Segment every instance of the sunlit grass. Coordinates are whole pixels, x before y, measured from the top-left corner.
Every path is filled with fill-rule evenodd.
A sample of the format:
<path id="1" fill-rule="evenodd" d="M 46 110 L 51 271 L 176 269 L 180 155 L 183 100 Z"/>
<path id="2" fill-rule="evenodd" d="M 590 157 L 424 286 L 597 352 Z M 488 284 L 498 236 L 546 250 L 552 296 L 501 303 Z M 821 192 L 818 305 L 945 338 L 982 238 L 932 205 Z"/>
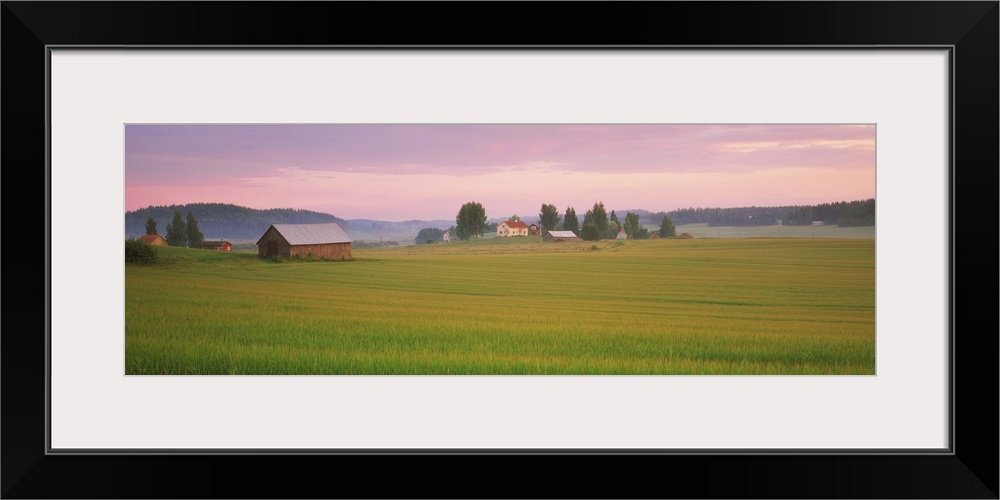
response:
<path id="1" fill-rule="evenodd" d="M 625 241 L 578 242 L 542 243 L 538 237 L 486 240 L 385 249 L 356 249 L 353 261 L 272 263 L 254 255 L 169 248 L 163 265 L 126 268 L 126 374 L 875 374 L 875 240 L 821 239 L 717 239 Z"/>

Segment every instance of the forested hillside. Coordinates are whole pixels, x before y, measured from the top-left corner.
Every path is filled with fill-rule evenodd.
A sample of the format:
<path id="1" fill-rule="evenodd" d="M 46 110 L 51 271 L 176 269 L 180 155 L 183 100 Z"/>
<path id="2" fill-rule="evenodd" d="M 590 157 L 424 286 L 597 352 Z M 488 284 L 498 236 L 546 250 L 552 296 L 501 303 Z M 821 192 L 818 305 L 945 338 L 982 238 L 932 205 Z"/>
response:
<path id="1" fill-rule="evenodd" d="M 642 210 L 632 211 L 640 214 L 642 224 L 659 225 L 665 215 L 669 215 L 676 225 L 704 223 L 714 227 L 735 226 L 766 226 L 777 225 L 779 221 L 783 225 L 809 225 L 815 221 L 823 221 L 826 225 L 853 226 L 876 226 L 876 207 L 874 199 L 856 201 L 828 203 L 806 206 L 747 207 L 731 208 L 691 208 L 675 210 L 667 212 L 649 212 Z"/>
<path id="2" fill-rule="evenodd" d="M 874 198 L 864 201 L 842 202 L 803 207 L 788 213 L 783 220 L 783 225 L 809 225 L 814 221 L 822 221 L 827 224 L 835 224 L 842 227 L 869 226 L 876 226 L 876 207 Z"/>
<path id="3" fill-rule="evenodd" d="M 171 221 L 174 210 L 179 210 L 185 218 L 190 211 L 197 220 L 200 229 L 204 234 L 206 239 L 258 240 L 272 223 L 338 223 L 348 230 L 347 221 L 325 213 L 287 208 L 260 210 L 230 204 L 212 203 L 198 203 L 184 205 L 153 206 L 125 213 L 125 237 L 133 237 L 145 234 L 145 224 L 148 217 L 153 217 L 157 224 L 157 232 L 162 235 L 166 234 L 166 226 Z"/>

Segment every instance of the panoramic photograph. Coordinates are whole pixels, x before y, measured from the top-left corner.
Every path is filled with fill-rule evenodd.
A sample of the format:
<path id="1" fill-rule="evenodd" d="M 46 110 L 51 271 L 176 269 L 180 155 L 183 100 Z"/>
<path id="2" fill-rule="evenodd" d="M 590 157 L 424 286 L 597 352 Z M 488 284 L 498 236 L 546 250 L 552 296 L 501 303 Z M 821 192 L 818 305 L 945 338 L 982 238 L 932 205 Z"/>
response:
<path id="1" fill-rule="evenodd" d="M 876 127 L 872 124 L 128 124 L 124 125 L 125 375 L 876 375 Z"/>

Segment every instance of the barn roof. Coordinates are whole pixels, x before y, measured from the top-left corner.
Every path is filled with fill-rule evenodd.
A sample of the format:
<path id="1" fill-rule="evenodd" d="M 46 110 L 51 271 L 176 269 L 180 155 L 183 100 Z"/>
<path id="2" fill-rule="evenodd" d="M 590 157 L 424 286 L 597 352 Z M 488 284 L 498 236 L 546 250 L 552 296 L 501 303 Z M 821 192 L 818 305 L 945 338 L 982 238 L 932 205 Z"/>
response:
<path id="1" fill-rule="evenodd" d="M 508 221 L 504 221 L 507 225 L 508 227 L 513 228 L 525 228 L 529 227 L 522 221 L 506 220 Z"/>
<path id="2" fill-rule="evenodd" d="M 220 246 L 224 244 L 225 243 L 230 243 L 226 240 L 204 240 L 201 245 L 202 247 L 209 246 Z"/>
<path id="3" fill-rule="evenodd" d="M 555 238 L 575 238 L 578 236 L 572 231 L 549 231 L 550 235 Z"/>
<path id="4" fill-rule="evenodd" d="M 276 224 L 270 225 L 291 245 L 327 244 L 330 243 L 351 243 L 351 239 L 337 223 L 325 223 L 323 224 Z"/>
<path id="5" fill-rule="evenodd" d="M 157 238 L 162 239 L 163 239 L 160 235 L 156 234 L 145 234 L 147 235 L 143 235 L 138 238 L 142 241 L 149 243 L 155 242 Z"/>

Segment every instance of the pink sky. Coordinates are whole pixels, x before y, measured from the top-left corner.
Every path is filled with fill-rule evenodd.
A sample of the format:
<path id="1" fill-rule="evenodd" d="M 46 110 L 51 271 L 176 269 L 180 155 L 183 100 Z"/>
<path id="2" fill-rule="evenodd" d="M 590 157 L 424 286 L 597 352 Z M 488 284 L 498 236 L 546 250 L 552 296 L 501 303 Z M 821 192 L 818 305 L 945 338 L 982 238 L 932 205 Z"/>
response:
<path id="1" fill-rule="evenodd" d="M 345 219 L 362 218 L 396 221 L 418 219 L 453 219 L 464 202 L 482 202 L 489 218 L 537 215 L 543 203 L 556 205 L 561 213 L 570 205 L 581 215 L 598 200 L 609 210 L 644 209 L 663 212 L 680 208 L 797 205 L 859 200 L 875 197 L 875 127 L 871 125 L 127 125 L 125 129 L 125 204 L 129 211 L 151 206 L 205 202 L 229 203 L 254 208 L 294 208 L 325 212 Z"/>

